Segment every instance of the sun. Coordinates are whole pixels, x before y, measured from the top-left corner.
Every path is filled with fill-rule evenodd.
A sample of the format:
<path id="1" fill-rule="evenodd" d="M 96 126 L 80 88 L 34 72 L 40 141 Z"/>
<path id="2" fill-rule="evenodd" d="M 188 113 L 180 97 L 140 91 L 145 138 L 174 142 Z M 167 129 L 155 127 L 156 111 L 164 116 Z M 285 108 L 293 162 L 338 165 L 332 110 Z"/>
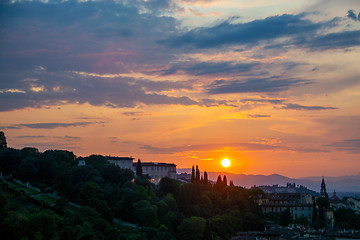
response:
<path id="1" fill-rule="evenodd" d="M 229 159 L 223 159 L 221 163 L 223 167 L 229 167 L 231 163 Z"/>

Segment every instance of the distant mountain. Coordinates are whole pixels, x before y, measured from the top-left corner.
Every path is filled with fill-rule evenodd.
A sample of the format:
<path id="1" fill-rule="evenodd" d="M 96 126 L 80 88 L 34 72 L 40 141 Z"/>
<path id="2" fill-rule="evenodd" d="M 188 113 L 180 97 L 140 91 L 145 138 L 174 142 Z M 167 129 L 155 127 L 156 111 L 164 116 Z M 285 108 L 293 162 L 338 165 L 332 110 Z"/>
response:
<path id="1" fill-rule="evenodd" d="M 322 176 L 318 177 L 314 176 L 295 179 L 296 178 L 291 178 L 277 174 L 267 175 L 254 175 L 236 174 L 224 172 L 208 172 L 209 179 L 215 181 L 219 175 L 223 176 L 223 174 L 227 176 L 228 181 L 232 180 L 235 185 L 244 187 L 248 188 L 253 186 L 270 185 L 278 184 L 280 186 L 286 186 L 287 183 L 295 183 L 306 187 L 317 192 L 320 192 L 320 187 Z M 334 190 L 338 193 L 343 192 L 349 192 L 360 193 L 360 174 L 354 176 L 324 177 L 327 188 L 327 191 L 331 197 Z M 186 172 L 191 174 L 191 168 L 185 169 L 178 169 L 177 172 L 180 173 Z"/>

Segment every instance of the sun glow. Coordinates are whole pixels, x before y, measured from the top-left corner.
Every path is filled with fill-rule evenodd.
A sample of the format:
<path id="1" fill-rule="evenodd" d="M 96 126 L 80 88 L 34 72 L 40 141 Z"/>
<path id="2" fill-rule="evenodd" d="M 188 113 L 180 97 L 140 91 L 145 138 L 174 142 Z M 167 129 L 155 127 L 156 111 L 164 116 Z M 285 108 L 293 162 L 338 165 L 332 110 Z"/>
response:
<path id="1" fill-rule="evenodd" d="M 229 159 L 223 159 L 221 163 L 223 167 L 229 167 L 231 163 Z"/>

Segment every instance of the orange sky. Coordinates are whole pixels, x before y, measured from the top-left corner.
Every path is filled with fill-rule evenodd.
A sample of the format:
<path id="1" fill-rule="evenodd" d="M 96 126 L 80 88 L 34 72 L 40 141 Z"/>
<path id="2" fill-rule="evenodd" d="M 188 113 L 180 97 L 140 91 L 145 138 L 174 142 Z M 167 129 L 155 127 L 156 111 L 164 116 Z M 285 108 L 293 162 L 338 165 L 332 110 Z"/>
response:
<path id="1" fill-rule="evenodd" d="M 360 60 L 360 2 L 351 0 L 341 1 L 292 1 L 288 0 L 270 1 L 199 1 L 165 0 L 161 1 L 139 1 L 135 4 L 123 1 L 66 1 L 1 3 L 0 62 L 0 130 L 5 132 L 9 147 L 20 148 L 27 146 L 37 147 L 42 151 L 49 149 L 64 149 L 72 151 L 78 156 L 97 154 L 117 156 L 131 156 L 147 161 L 176 163 L 178 168 L 188 168 L 198 164 L 201 170 L 253 174 L 281 174 L 289 177 L 354 175 L 360 173 L 360 107 Z M 226 170 L 220 165 L 223 158 L 231 159 L 232 164 Z"/>

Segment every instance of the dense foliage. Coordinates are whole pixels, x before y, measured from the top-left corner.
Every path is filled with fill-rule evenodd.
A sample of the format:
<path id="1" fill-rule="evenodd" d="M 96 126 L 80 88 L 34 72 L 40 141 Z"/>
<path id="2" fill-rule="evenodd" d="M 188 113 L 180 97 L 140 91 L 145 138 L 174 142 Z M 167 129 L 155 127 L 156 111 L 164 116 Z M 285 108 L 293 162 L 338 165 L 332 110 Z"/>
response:
<path id="1" fill-rule="evenodd" d="M 120 168 L 107 162 L 105 157 L 98 155 L 93 155 L 81 159 L 86 161 L 86 166 L 78 166 L 78 161 L 72 152 L 59 150 L 49 150 L 42 153 L 34 148 L 25 148 L 20 150 L 8 148 L 0 149 L 0 170 L 3 174 L 30 184 L 41 190 L 36 194 L 13 188 L 5 182 L 1 182 L 0 203 L 0 212 L 1 218 L 0 228 L 2 239 L 116 239 L 133 240 L 140 239 L 144 240 L 181 239 L 229 239 L 238 231 L 263 230 L 264 224 L 262 213 L 255 201 L 263 192 L 258 189 L 246 189 L 232 185 L 228 186 L 226 178 L 220 179 L 215 185 L 210 184 L 206 176 L 200 176 L 200 172 L 197 168 L 191 183 L 182 183 L 176 180 L 164 177 L 157 186 L 151 182 L 148 176 L 140 174 L 140 168 L 136 177 L 131 170 Z M 49 204 L 45 199 L 55 196 L 54 203 Z"/>

